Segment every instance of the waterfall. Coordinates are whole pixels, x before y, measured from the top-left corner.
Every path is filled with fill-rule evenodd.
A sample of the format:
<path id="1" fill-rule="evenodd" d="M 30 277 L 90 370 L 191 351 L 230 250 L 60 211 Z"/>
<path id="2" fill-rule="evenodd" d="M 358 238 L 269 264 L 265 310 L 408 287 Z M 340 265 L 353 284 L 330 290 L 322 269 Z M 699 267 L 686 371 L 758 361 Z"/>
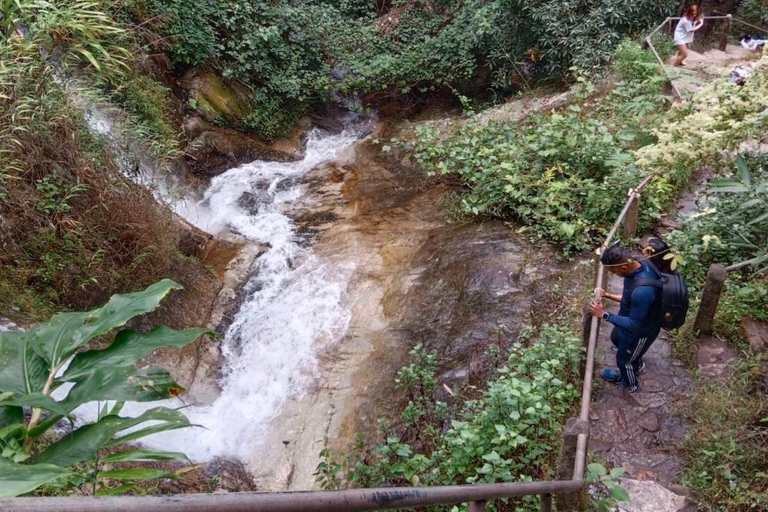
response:
<path id="1" fill-rule="evenodd" d="M 317 353 L 345 336 L 350 320 L 350 311 L 346 304 L 346 290 L 353 267 L 326 263 L 300 242 L 291 219 L 284 210 L 307 192 L 301 182 L 305 174 L 319 163 L 333 159 L 359 137 L 360 131 L 352 128 L 336 136 L 316 129 L 309 133 L 305 156 L 301 161 L 284 163 L 256 161 L 227 171 L 214 179 L 200 201 L 177 209 L 189 222 L 215 235 L 233 232 L 252 242 L 268 245 L 244 289 L 244 300 L 224 336 L 222 350 L 226 360 L 221 376 L 222 393 L 211 405 L 189 407 L 183 410 L 192 423 L 202 426 L 154 435 L 145 439 L 142 443 L 152 448 L 185 452 L 194 461 L 203 462 L 217 456 L 237 457 L 245 460 L 258 448 L 269 421 L 278 414 L 285 399 L 308 388 L 318 371 Z M 145 404 L 126 404 L 122 414 L 137 414 L 158 403 Z M 82 418 L 96 416 L 96 404 L 87 404 L 75 412 Z M 182 401 L 169 401 L 163 405 L 182 406 Z"/>

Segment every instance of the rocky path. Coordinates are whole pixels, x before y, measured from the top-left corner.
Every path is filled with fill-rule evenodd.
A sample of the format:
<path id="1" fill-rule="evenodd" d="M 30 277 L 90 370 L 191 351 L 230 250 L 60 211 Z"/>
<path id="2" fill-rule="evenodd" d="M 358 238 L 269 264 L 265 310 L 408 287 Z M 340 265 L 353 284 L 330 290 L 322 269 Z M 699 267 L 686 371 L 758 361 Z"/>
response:
<path id="1" fill-rule="evenodd" d="M 760 54 L 746 49 L 738 45 L 728 44 L 725 51 L 717 49 L 711 49 L 701 53 L 691 50 L 686 62 L 687 67 L 673 67 L 674 56 L 670 58 L 669 64 L 666 68 L 666 73 L 684 97 L 697 91 L 704 85 L 712 80 L 727 77 L 737 65 L 749 69 L 758 58 Z"/>
<path id="2" fill-rule="evenodd" d="M 625 467 L 628 478 L 634 480 L 627 488 L 633 500 L 624 510 L 630 511 L 650 511 L 661 512 L 681 510 L 685 505 L 685 497 L 674 493 L 683 491 L 676 486 L 683 469 L 683 457 L 680 451 L 688 428 L 684 413 L 684 405 L 695 389 L 693 379 L 682 363 L 673 358 L 668 335 L 663 332 L 644 356 L 648 369 L 641 377 L 642 387 L 639 393 L 631 394 L 612 384 L 602 381 L 602 387 L 596 392 L 590 415 L 590 452 L 603 460 L 607 467 Z M 616 368 L 615 356 L 610 339 L 611 326 L 603 321 L 598 341 L 596 367 L 598 372 L 604 368 Z M 622 280 L 612 275 L 609 281 L 609 291 L 621 294 Z M 618 305 L 612 304 L 611 310 L 616 313 Z"/>
<path id="3" fill-rule="evenodd" d="M 673 358 L 670 336 L 663 330 L 645 356 L 647 371 L 640 376 L 642 387 L 638 393 L 631 394 L 598 378 L 602 385 L 596 392 L 591 408 L 589 449 L 592 459 L 601 460 L 608 468 L 623 467 L 628 471 L 622 485 L 630 494 L 630 502 L 620 504 L 623 512 L 691 512 L 696 510 L 695 504 L 687 498 L 688 491 L 678 483 L 684 471 L 685 460 L 682 449 L 689 426 L 686 416 L 688 401 L 695 391 L 695 379 L 679 360 Z M 699 341 L 698 366 L 702 377 L 715 380 L 727 377 L 731 371 L 730 363 L 737 357 L 735 351 L 721 340 L 706 336 Z M 595 371 L 616 367 L 615 356 L 610 339 L 611 326 L 603 322 L 598 340 Z M 609 292 L 621 294 L 622 280 L 612 275 L 608 284 Z M 609 303 L 611 311 L 616 312 L 618 305 Z"/>

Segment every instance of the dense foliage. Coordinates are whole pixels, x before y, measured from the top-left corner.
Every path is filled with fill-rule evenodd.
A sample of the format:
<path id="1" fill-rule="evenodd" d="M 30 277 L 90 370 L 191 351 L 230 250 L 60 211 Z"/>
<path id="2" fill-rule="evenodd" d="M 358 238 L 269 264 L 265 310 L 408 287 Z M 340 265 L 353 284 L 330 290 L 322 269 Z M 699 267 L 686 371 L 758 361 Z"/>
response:
<path id="1" fill-rule="evenodd" d="M 434 356 L 417 347 L 412 351 L 414 362 L 399 373 L 398 385 L 408 391 L 411 399 L 402 413 L 406 431 L 400 435 L 394 433 L 386 421 L 380 423 L 381 442 L 372 446 L 361 441 L 355 454 L 344 455 L 324 450 L 324 459 L 318 468 L 318 481 L 326 488 L 337 488 L 344 485 L 371 487 L 394 482 L 412 485 L 435 485 L 527 481 L 552 478 L 564 420 L 580 395 L 577 385 L 580 378 L 579 368 L 583 357 L 583 349 L 578 339 L 559 327 L 544 326 L 533 340 L 522 337 L 510 348 L 506 362 L 500 366 L 480 397 L 468 401 L 452 415 L 446 404 L 432 399 L 436 383 L 434 372 Z M 528 498 L 515 505 L 535 507 L 536 498 Z M 515 510 L 511 499 L 508 504 L 499 503 L 500 510 Z M 406 438 L 421 446 L 422 451 L 416 451 Z"/>
<path id="2" fill-rule="evenodd" d="M 69 88 L 86 83 L 112 84 L 110 93 L 136 115 L 136 133 L 144 133 L 159 156 L 173 152 L 179 143 L 161 113 L 169 108 L 157 91 L 162 87 L 150 77 L 139 76 L 135 71 L 136 61 L 125 45 L 131 43 L 124 29 L 108 14 L 95 10 L 92 2 L 80 1 L 65 2 L 13 1 L 18 7 L 6 28 L 0 48 L 0 215 L 2 219 L 0 266 L 0 304 L 33 311 L 56 307 L 87 307 L 104 300 L 117 290 L 149 284 L 190 266 L 175 253 L 181 231 L 168 211 L 157 206 L 150 193 L 129 183 L 121 174 L 101 138 L 88 129 L 81 106 L 73 101 Z M 65 84 L 67 74 L 78 74 L 78 84 Z M 103 95 L 103 88 L 93 87 L 81 94 Z M 24 38 L 15 28 L 25 26 Z"/>
<path id="3" fill-rule="evenodd" d="M 756 267 L 768 259 L 768 165 L 768 156 L 762 153 L 752 156 L 738 155 L 734 176 L 727 176 L 711 181 L 706 194 L 700 199 L 701 207 L 697 212 L 682 220 L 682 226 L 668 237 L 668 241 L 686 258 L 685 274 L 694 283 L 703 282 L 707 269 L 713 263 L 728 265 L 758 257 Z"/>
<path id="4" fill-rule="evenodd" d="M 634 164 L 633 151 L 654 141 L 650 130 L 659 125 L 666 100 L 660 93 L 660 77 L 652 56 L 641 50 L 637 44 L 627 41 L 618 47 L 614 66 L 621 80 L 606 92 L 600 92 L 585 78 L 579 76 L 572 106 L 544 114 L 532 114 L 522 124 L 515 121 L 487 122 L 479 115 L 448 135 L 437 126 L 420 127 L 415 143 L 394 141 L 414 153 L 417 160 L 429 173 L 447 176 L 457 175 L 468 190 L 463 199 L 464 210 L 475 215 L 514 216 L 526 225 L 524 229 L 535 235 L 563 244 L 567 250 L 588 247 L 600 234 L 600 229 L 613 221 L 625 201 L 625 192 L 640 181 L 646 171 Z M 659 215 L 674 196 L 671 184 L 659 183 L 644 210 L 649 215 Z"/>
<path id="5" fill-rule="evenodd" d="M 136 18 L 152 20 L 154 29 L 171 41 L 169 51 L 172 63 L 179 69 L 210 62 L 227 77 L 241 80 L 252 86 L 264 103 L 294 107 L 328 99 L 330 94 L 376 93 L 377 97 L 422 93 L 443 85 L 477 91 L 488 88 L 505 91 L 528 87 L 533 80 L 562 78 L 571 65 L 586 70 L 600 70 L 609 60 L 613 47 L 625 36 L 641 31 L 673 12 L 677 2 L 670 0 L 645 0 L 637 2 L 580 0 L 557 1 L 485 0 L 395 0 L 391 2 L 306 0 L 292 0 L 285 2 L 251 1 L 131 0 L 128 11 Z"/>
<path id="6" fill-rule="evenodd" d="M 107 335 L 136 316 L 153 311 L 167 294 L 181 286 L 165 279 L 141 292 L 113 296 L 107 304 L 93 311 L 60 313 L 47 322 L 29 330 L 0 333 L 0 445 L 0 496 L 9 497 L 27 493 L 44 484 L 55 484 L 64 489 L 89 485 L 96 495 L 127 491 L 131 484 L 110 485 L 115 482 L 174 477 L 159 469 L 121 468 L 102 469 L 99 463 L 175 460 L 187 459 L 183 454 L 136 449 L 116 453 L 115 449 L 154 433 L 190 426 L 186 417 L 178 411 L 164 407 L 153 408 L 136 417 L 118 416 L 124 401 L 149 402 L 177 396 L 184 391 L 164 369 L 139 366 L 138 361 L 156 349 L 167 346 L 184 347 L 208 331 L 201 329 L 177 331 L 163 327 L 144 333 L 128 329 L 119 331 L 111 342 L 99 349 L 80 352 L 93 339 Z M 96 421 L 86 423 L 59 438 L 50 431 L 80 405 L 104 400 Z M 64 396 L 54 400 L 52 394 L 69 386 Z M 98 456 L 103 449 L 112 450 L 105 457 Z M 26 417 L 24 407 L 32 408 L 31 416 Z"/>

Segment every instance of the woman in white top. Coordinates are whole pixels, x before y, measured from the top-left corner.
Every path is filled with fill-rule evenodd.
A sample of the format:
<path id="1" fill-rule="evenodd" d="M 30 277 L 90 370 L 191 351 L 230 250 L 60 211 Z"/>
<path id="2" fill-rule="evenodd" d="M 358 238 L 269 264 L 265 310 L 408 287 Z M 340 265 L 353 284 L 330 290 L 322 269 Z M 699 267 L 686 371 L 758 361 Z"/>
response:
<path id="1" fill-rule="evenodd" d="M 698 5 L 692 5 L 686 12 L 677 25 L 674 35 L 674 42 L 678 50 L 678 54 L 675 62 L 675 66 L 685 66 L 684 61 L 688 56 L 688 44 L 693 43 L 694 32 L 700 29 L 703 25 Z"/>

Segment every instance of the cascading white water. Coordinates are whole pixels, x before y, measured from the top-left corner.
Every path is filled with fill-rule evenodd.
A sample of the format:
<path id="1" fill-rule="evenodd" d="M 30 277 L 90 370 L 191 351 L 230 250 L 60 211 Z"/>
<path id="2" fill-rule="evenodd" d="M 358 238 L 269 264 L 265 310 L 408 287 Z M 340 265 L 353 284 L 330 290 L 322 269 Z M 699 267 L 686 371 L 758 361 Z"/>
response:
<path id="1" fill-rule="evenodd" d="M 351 131 L 334 136 L 314 129 L 308 136 L 306 156 L 299 162 L 279 163 L 258 161 L 232 169 L 215 178 L 201 201 L 176 207 L 177 212 L 184 213 L 188 221 L 213 234 L 229 231 L 238 233 L 252 242 L 268 244 L 270 248 L 257 260 L 257 267 L 245 288 L 245 298 L 224 337 L 223 352 L 227 361 L 221 377 L 222 393 L 211 406 L 185 408 L 184 412 L 192 422 L 205 428 L 191 428 L 148 437 L 143 443 L 153 448 L 183 451 L 194 461 L 205 461 L 217 456 L 232 456 L 245 459 L 257 449 L 269 420 L 277 414 L 286 398 L 305 389 L 317 368 L 316 353 L 345 335 L 351 315 L 345 304 L 345 292 L 352 269 L 324 263 L 309 250 L 300 245 L 291 220 L 284 212 L 286 206 L 305 194 L 300 178 L 318 164 L 334 158 L 341 150 L 354 142 L 359 134 Z M 133 415 L 158 403 L 148 404 L 127 404 L 122 412 Z M 90 417 L 96 412 L 93 404 L 82 407 L 78 415 Z"/>

